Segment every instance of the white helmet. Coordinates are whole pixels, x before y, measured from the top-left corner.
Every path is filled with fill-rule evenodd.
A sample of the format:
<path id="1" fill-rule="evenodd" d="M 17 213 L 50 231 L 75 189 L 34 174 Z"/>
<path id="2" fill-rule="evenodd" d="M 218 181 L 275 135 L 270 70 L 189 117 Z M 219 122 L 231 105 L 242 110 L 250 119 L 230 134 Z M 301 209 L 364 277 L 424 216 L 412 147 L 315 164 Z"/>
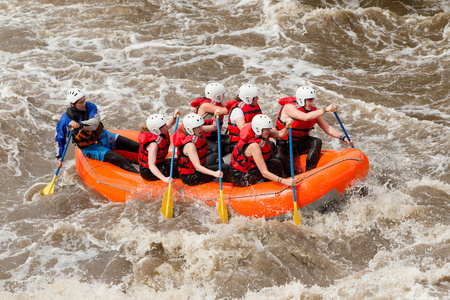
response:
<path id="1" fill-rule="evenodd" d="M 253 119 L 251 123 L 252 128 L 256 135 L 258 135 L 258 136 L 262 134 L 262 130 L 267 128 L 272 129 L 273 127 L 273 123 L 271 119 L 271 118 L 266 115 L 258 114 Z"/>
<path id="2" fill-rule="evenodd" d="M 162 134 L 161 133 L 160 128 L 166 125 L 167 120 L 166 117 L 161 114 L 152 114 L 147 118 L 146 123 L 147 127 L 151 133 L 158 135 Z"/>
<path id="3" fill-rule="evenodd" d="M 67 99 L 66 97 L 67 104 L 74 103 L 80 99 L 85 96 L 84 92 L 80 89 L 75 88 L 70 90 L 69 91 L 67 95 Z"/>
<path id="4" fill-rule="evenodd" d="M 259 89 L 255 86 L 255 85 L 245 84 L 241 86 L 239 90 L 239 98 L 245 103 L 249 105 L 252 103 L 254 97 L 259 97 L 260 93 Z"/>
<path id="5" fill-rule="evenodd" d="M 199 115 L 195 113 L 190 113 L 184 117 L 183 121 L 183 125 L 185 129 L 189 135 L 194 135 L 194 131 L 193 129 L 200 126 L 204 124 L 204 119 Z"/>
<path id="6" fill-rule="evenodd" d="M 219 83 L 209 83 L 205 88 L 205 94 L 206 98 L 210 99 L 216 102 L 220 103 L 223 101 L 226 90 L 223 84 Z"/>
<path id="7" fill-rule="evenodd" d="M 305 104 L 305 100 L 307 99 L 316 98 L 316 91 L 310 87 L 306 86 L 301 86 L 303 87 L 299 87 L 296 92 L 296 97 L 297 103 L 298 103 L 302 106 L 306 105 Z"/>

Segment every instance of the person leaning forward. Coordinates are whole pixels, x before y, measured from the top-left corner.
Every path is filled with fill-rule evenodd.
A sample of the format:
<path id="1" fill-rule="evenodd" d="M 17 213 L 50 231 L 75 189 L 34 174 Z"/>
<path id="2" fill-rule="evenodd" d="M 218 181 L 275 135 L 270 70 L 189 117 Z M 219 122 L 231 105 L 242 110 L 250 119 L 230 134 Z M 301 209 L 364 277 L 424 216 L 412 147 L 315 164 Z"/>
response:
<path id="1" fill-rule="evenodd" d="M 69 106 L 66 111 L 62 115 L 56 127 L 56 140 L 58 149 L 57 158 L 61 157 L 67 140 L 68 128 L 72 128 L 73 141 L 86 157 L 93 159 L 111 163 L 125 170 L 135 173 L 139 173 L 127 159 L 112 150 L 120 150 L 138 153 L 140 144 L 138 142 L 131 140 L 116 133 L 112 133 L 104 128 L 96 105 L 90 102 L 86 102 L 85 93 L 80 89 L 74 88 L 69 91 L 65 101 Z M 56 164 L 59 169 L 63 163 L 58 160 Z"/>
<path id="2" fill-rule="evenodd" d="M 191 102 L 191 106 L 195 108 L 193 112 L 199 115 L 204 119 L 205 125 L 212 125 L 215 118 L 214 112 L 219 109 L 221 113 L 219 117 L 220 126 L 222 128 L 224 116 L 228 114 L 228 110 L 223 105 L 226 90 L 224 85 L 217 82 L 206 84 L 205 91 L 205 96 L 197 98 Z M 208 154 L 218 152 L 218 135 L 217 130 L 209 132 L 205 132 L 204 135 L 208 143 Z M 228 153 L 229 145 L 230 141 L 228 135 L 221 135 L 221 146 L 222 154 Z"/>
<path id="3" fill-rule="evenodd" d="M 282 106 L 279 112 L 276 127 L 279 130 L 285 128 L 287 119 L 293 119 L 292 127 L 293 155 L 307 154 L 305 171 L 308 171 L 316 167 L 319 159 L 322 146 L 322 140 L 316 137 L 310 136 L 310 132 L 317 123 L 324 132 L 333 137 L 340 139 L 353 146 L 353 140 L 349 141 L 334 128 L 327 123 L 322 114 L 335 111 L 339 108 L 333 103 L 321 109 L 317 109 L 314 103 L 316 96 L 316 91 L 308 86 L 298 87 L 296 93 L 296 97 L 289 97 L 283 98 L 278 101 Z M 277 145 L 282 155 L 286 173 L 288 170 L 286 166 L 289 166 L 289 137 L 277 138 Z"/>
<path id="4" fill-rule="evenodd" d="M 227 130 L 229 135 L 229 148 L 226 153 L 231 153 L 241 138 L 239 138 L 241 129 L 247 124 L 251 123 L 252 119 L 257 115 L 262 114 L 261 108 L 258 103 L 260 92 L 257 86 L 249 84 L 245 84 L 240 87 L 239 92 L 235 99 L 226 102 L 225 106 L 228 110 L 229 113 L 228 118 L 228 126 Z"/>
<path id="5" fill-rule="evenodd" d="M 165 158 L 169 152 L 170 138 L 169 129 L 175 125 L 177 118 L 180 114 L 179 110 L 175 109 L 174 114 L 169 120 L 161 114 L 153 114 L 148 117 L 146 121 L 146 124 L 141 127 L 141 131 L 138 136 L 138 139 L 140 143 L 139 158 L 139 165 L 141 177 L 146 180 L 149 181 L 161 180 L 167 183 L 172 183 L 174 178 L 178 178 L 179 176 L 178 169 L 176 165 L 176 161 L 173 162 L 174 166 L 172 168 L 172 158 Z M 172 177 L 169 177 L 172 171 Z"/>
<path id="6" fill-rule="evenodd" d="M 224 178 L 223 180 L 226 181 L 224 176 L 229 166 L 225 164 L 222 165 L 223 172 L 219 171 L 218 162 L 219 158 L 217 153 L 208 154 L 208 144 L 203 132 L 208 132 L 218 130 L 215 120 L 212 125 L 203 125 L 204 121 L 202 117 L 195 113 L 190 113 L 183 118 L 183 123 L 174 134 L 173 139 L 173 143 L 177 148 L 178 164 L 178 168 L 182 182 L 186 185 L 194 186 L 209 182 L 217 178 Z M 220 114 L 220 110 L 216 110 L 216 114 Z"/>
<path id="7" fill-rule="evenodd" d="M 232 152 L 231 164 L 228 174 L 229 180 L 233 185 L 242 187 L 252 185 L 263 179 L 270 181 L 274 181 L 285 185 L 292 186 L 296 184 L 295 179 L 291 178 L 283 178 L 287 175 L 283 171 L 283 164 L 281 160 L 273 156 L 271 143 L 269 137 L 275 138 L 287 136 L 288 131 L 286 128 L 280 131 L 272 130 L 273 122 L 267 115 L 258 115 L 253 118 L 250 124 L 245 125 L 240 132 L 240 140 Z M 291 125 L 291 121 L 288 121 L 287 125 Z"/>

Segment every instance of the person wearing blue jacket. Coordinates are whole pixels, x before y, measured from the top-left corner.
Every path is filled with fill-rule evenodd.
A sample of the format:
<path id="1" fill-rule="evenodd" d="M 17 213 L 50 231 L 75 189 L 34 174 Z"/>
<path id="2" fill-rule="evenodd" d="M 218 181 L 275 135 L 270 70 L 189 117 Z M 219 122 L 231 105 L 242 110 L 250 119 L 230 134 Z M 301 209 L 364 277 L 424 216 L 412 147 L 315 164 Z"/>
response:
<path id="1" fill-rule="evenodd" d="M 138 153 L 140 144 L 137 142 L 104 129 L 96 105 L 90 102 L 86 102 L 84 91 L 75 88 L 69 91 L 66 100 L 70 107 L 64 112 L 59 121 L 56 128 L 56 135 L 55 139 L 58 147 L 57 162 L 57 168 L 61 167 L 62 163 L 59 159 L 62 155 L 67 139 L 68 133 L 73 127 L 72 137 L 73 135 L 73 141 L 86 157 L 93 159 L 111 163 L 118 166 L 123 169 L 135 173 L 139 173 L 131 163 L 121 155 L 112 150 L 121 150 Z"/>

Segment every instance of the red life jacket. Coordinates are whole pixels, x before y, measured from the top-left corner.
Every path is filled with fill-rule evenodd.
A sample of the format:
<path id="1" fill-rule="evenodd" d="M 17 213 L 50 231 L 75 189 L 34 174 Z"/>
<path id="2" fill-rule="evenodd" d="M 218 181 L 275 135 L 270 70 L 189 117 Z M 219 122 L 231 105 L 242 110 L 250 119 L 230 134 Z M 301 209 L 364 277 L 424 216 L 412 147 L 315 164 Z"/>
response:
<path id="1" fill-rule="evenodd" d="M 303 137 L 308 136 L 310 132 L 314 127 L 317 122 L 317 118 L 313 120 L 307 121 L 298 120 L 294 120 L 292 124 L 292 140 L 299 140 Z M 285 127 L 285 123 L 281 119 L 282 110 L 286 104 L 293 104 L 298 110 L 303 112 L 308 113 L 305 108 L 300 106 L 297 102 L 295 97 L 285 97 L 287 98 L 282 98 L 278 101 L 282 106 L 279 112 L 276 124 L 276 129 L 281 130 Z M 289 135 L 287 135 L 280 139 L 289 140 Z M 318 110 L 314 106 L 311 110 L 312 111 Z"/>
<path id="2" fill-rule="evenodd" d="M 196 98 L 195 100 L 191 102 L 191 106 L 195 108 L 194 112 L 198 114 L 199 109 L 202 104 L 205 103 L 209 103 L 213 104 L 218 107 L 223 107 L 223 104 L 212 100 L 213 99 L 201 98 Z M 205 125 L 212 125 L 213 123 L 213 119 L 215 118 L 214 114 L 210 113 L 207 113 L 205 117 L 202 116 L 205 122 Z M 217 130 L 206 133 L 204 133 L 204 136 L 207 137 L 213 136 L 217 137 Z M 219 118 L 220 126 L 224 125 L 223 124 L 223 115 L 220 115 Z"/>
<path id="3" fill-rule="evenodd" d="M 202 132 L 200 136 L 190 135 L 185 135 L 182 130 L 183 126 L 182 125 L 175 133 L 173 137 L 173 144 L 177 147 L 178 167 L 180 175 L 186 175 L 195 173 L 196 169 L 190 160 L 188 156 L 183 153 L 183 149 L 186 144 L 190 142 L 194 143 L 194 144 L 197 149 L 198 156 L 201 164 L 204 165 L 206 161 L 207 146 L 207 142 Z"/>
<path id="4" fill-rule="evenodd" d="M 250 123 L 255 116 L 262 113 L 259 104 L 257 104 L 253 107 L 241 101 L 231 100 L 226 103 L 225 106 L 229 112 L 229 116 L 231 116 L 232 110 L 238 107 L 243 111 L 245 119 L 245 123 Z M 235 123 L 228 121 L 228 133 L 230 137 L 230 142 L 234 143 L 239 141 L 239 137 L 240 131 L 238 127 Z"/>
<path id="5" fill-rule="evenodd" d="M 156 165 L 164 161 L 169 151 L 170 137 L 169 132 L 164 135 L 156 135 L 152 133 L 142 132 L 138 134 L 138 140 L 140 144 L 139 152 L 138 157 L 139 165 L 149 169 L 148 160 L 148 154 L 147 147 L 150 143 L 154 142 L 157 144 L 158 148 L 155 164 Z"/>
<path id="6" fill-rule="evenodd" d="M 231 162 L 231 166 L 240 171 L 247 173 L 253 168 L 257 167 L 253 157 L 245 155 L 245 151 L 249 145 L 253 143 L 257 143 L 260 145 L 264 161 L 270 157 L 271 153 L 271 143 L 267 140 L 264 139 L 259 136 L 256 136 L 252 128 L 251 129 L 251 124 L 246 124 L 242 129 L 240 135 L 240 139 L 237 145 L 234 149 L 232 153 Z"/>

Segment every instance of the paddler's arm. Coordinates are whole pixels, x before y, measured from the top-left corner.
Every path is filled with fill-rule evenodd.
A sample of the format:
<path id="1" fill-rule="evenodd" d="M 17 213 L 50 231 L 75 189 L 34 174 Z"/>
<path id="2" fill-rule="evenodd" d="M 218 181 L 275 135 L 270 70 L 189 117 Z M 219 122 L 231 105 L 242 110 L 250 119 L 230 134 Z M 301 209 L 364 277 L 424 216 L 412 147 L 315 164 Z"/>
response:
<path id="1" fill-rule="evenodd" d="M 271 129 L 269 136 L 273 138 L 282 138 L 289 134 L 289 128 L 292 124 L 293 120 L 289 118 L 286 122 L 286 126 L 281 130 L 279 130 Z"/>
<path id="2" fill-rule="evenodd" d="M 237 118 L 235 121 L 235 123 L 239 129 L 239 130 L 243 130 L 241 129 L 248 123 L 246 123 L 244 118 Z"/>
<path id="3" fill-rule="evenodd" d="M 295 120 L 306 121 L 310 121 L 318 118 L 327 112 L 333 111 L 338 108 L 337 107 L 334 103 L 329 105 L 325 108 L 323 109 L 317 109 L 317 110 L 306 113 L 303 112 L 299 110 L 292 104 L 286 104 L 284 107 L 282 117 L 282 121 L 286 121 L 284 119 L 284 114 L 286 114 L 286 116 L 291 118 Z"/>
<path id="4" fill-rule="evenodd" d="M 262 154 L 260 145 L 257 143 L 251 143 L 247 148 L 245 152 L 247 155 L 251 155 L 253 158 L 259 170 L 263 176 L 265 178 L 275 182 L 281 183 L 288 186 L 294 186 L 296 183 L 295 179 L 291 178 L 287 178 L 285 179 L 278 176 L 274 174 L 269 171 L 265 162 Z"/>
<path id="5" fill-rule="evenodd" d="M 217 130 L 217 125 L 215 121 L 216 120 L 214 120 L 212 125 L 203 125 L 202 129 L 204 133 L 212 132 L 213 131 Z"/>
<path id="6" fill-rule="evenodd" d="M 148 156 L 148 163 L 150 171 L 158 178 L 166 183 L 173 183 L 173 178 L 164 176 L 155 164 L 157 156 L 158 148 L 157 144 L 153 142 L 147 146 Z"/>
<path id="7" fill-rule="evenodd" d="M 242 129 L 246 124 L 245 120 L 245 116 L 241 108 L 237 107 L 234 107 L 234 108 L 230 110 L 230 113 L 228 117 L 228 122 L 231 123 L 229 122 L 236 124 L 239 130 L 243 130 Z"/>
<path id="8" fill-rule="evenodd" d="M 97 113 L 91 118 L 87 120 L 80 122 L 81 127 L 86 130 L 91 131 L 95 131 L 99 125 L 101 120 L 100 115 Z M 73 122 L 72 120 L 71 122 Z M 75 126 L 74 128 L 76 128 Z"/>
<path id="9" fill-rule="evenodd" d="M 75 121 L 71 120 L 68 125 L 70 127 L 75 129 L 81 127 L 80 123 L 79 123 Z"/>
<path id="10" fill-rule="evenodd" d="M 57 144 L 56 147 L 56 157 L 59 161 L 63 153 L 65 147 L 67 134 L 67 128 L 69 120 L 64 114 L 58 122 L 56 127 L 56 131 L 55 140 Z"/>
<path id="11" fill-rule="evenodd" d="M 63 154 L 67 140 L 68 131 L 69 129 L 70 119 L 64 114 L 59 121 L 56 128 L 56 132 L 55 141 L 57 142 L 56 167 L 61 168 L 64 162 L 65 161 L 61 162 L 60 160 Z M 73 122 L 77 125 L 79 123 Z"/>
<path id="12" fill-rule="evenodd" d="M 349 142 L 346 137 L 333 127 L 329 125 L 323 117 L 319 117 L 317 121 L 317 124 L 321 127 L 324 132 L 333 137 L 341 140 L 352 146 L 354 145 L 352 138 Z"/>
<path id="13" fill-rule="evenodd" d="M 213 171 L 207 168 L 202 165 L 201 164 L 198 156 L 197 149 L 193 143 L 189 141 L 189 143 L 185 145 L 183 151 L 185 155 L 187 155 L 194 166 L 196 170 L 202 173 L 213 176 L 217 178 L 222 178 L 223 176 L 223 172 L 217 171 Z"/>
<path id="14" fill-rule="evenodd" d="M 202 129 L 204 133 L 215 131 L 217 130 L 217 123 L 216 118 L 221 115 L 221 111 L 217 108 L 214 112 L 214 116 L 212 125 L 204 125 Z"/>
<path id="15" fill-rule="evenodd" d="M 200 107 L 199 111 L 199 115 L 203 115 L 204 112 L 214 114 L 218 109 L 220 112 L 220 114 L 224 115 L 228 114 L 228 110 L 224 107 L 220 107 L 215 105 L 211 103 L 203 103 Z"/>
<path id="16" fill-rule="evenodd" d="M 169 119 L 166 123 L 166 124 L 168 128 L 169 129 L 173 127 L 175 125 L 177 116 L 179 117 L 181 114 L 179 110 L 177 109 L 175 109 L 172 118 Z"/>

